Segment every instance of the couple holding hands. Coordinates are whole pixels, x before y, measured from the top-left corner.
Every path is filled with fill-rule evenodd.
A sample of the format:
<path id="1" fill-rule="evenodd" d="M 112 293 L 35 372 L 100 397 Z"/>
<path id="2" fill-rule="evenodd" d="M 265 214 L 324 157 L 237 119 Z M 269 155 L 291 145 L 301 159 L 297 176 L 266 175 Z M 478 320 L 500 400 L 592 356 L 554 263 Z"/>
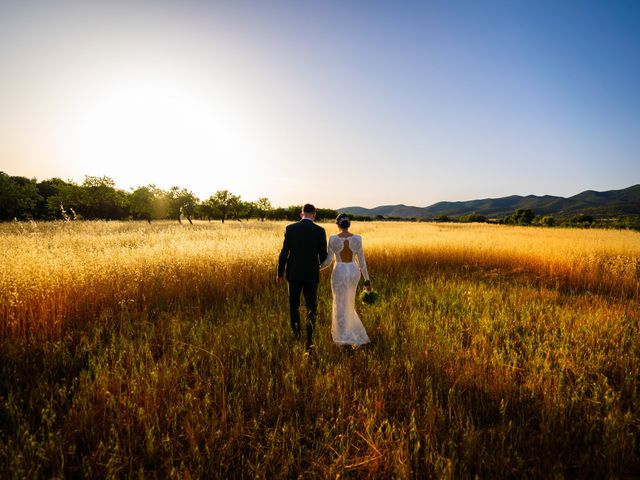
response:
<path id="1" fill-rule="evenodd" d="M 331 277 L 331 286 L 333 295 L 332 322 L 331 330 L 333 341 L 339 345 L 351 345 L 355 347 L 369 343 L 369 339 L 362 323 L 355 309 L 355 301 L 357 288 L 361 275 L 365 278 L 364 286 L 367 292 L 371 291 L 370 281 L 363 252 L 361 236 L 352 234 L 349 230 L 350 220 L 346 214 L 341 214 L 335 219 L 340 233 L 330 236 L 327 244 L 326 234 L 323 228 L 315 224 L 316 208 L 310 204 L 305 204 L 300 214 L 301 220 L 286 227 L 283 245 L 279 257 L 276 281 L 281 286 L 285 272 L 289 287 L 289 300 L 291 327 L 296 338 L 300 338 L 300 296 L 304 296 L 307 313 L 306 338 L 306 351 L 311 353 L 313 346 L 313 335 L 317 306 L 317 291 L 319 280 L 319 270 L 330 266 L 335 259 L 335 264 Z"/>

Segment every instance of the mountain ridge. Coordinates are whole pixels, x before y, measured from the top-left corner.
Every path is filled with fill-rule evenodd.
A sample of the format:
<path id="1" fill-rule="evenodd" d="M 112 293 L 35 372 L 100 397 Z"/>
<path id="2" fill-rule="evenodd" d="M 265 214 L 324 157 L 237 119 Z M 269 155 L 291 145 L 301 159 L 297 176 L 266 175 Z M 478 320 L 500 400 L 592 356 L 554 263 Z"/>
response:
<path id="1" fill-rule="evenodd" d="M 370 209 L 356 206 L 339 208 L 338 212 L 364 216 L 377 216 L 407 218 L 436 218 L 444 215 L 449 216 L 459 216 L 468 215 L 473 213 L 490 217 L 499 217 L 512 214 L 518 208 L 531 209 L 535 214 L 544 215 L 569 216 L 579 214 L 586 214 L 597 217 L 633 215 L 640 215 L 640 184 L 636 184 L 624 189 L 603 191 L 587 190 L 570 197 L 564 197 L 548 195 L 537 196 L 533 195 L 512 195 L 504 197 L 482 199 L 463 201 L 441 201 L 425 207 L 419 207 L 402 204 L 378 206 Z"/>

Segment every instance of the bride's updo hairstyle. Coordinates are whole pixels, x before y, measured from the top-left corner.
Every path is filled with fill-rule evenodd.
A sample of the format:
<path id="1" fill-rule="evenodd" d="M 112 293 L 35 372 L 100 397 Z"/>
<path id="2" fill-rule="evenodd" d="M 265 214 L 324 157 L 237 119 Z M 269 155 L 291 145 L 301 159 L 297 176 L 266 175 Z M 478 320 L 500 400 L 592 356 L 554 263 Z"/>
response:
<path id="1" fill-rule="evenodd" d="M 336 219 L 336 223 L 340 228 L 344 229 L 348 229 L 350 226 L 350 220 L 349 218 L 345 213 L 338 215 Z"/>

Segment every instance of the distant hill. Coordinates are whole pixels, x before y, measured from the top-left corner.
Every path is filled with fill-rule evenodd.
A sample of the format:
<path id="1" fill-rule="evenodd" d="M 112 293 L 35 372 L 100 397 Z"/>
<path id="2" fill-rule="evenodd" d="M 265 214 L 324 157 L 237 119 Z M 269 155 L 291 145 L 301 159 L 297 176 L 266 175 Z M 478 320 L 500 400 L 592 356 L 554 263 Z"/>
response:
<path id="1" fill-rule="evenodd" d="M 414 217 L 424 217 L 424 208 L 412 206 L 407 206 L 403 204 L 398 205 L 394 205 L 380 206 L 372 209 L 368 209 L 361 207 L 348 207 L 337 210 L 341 213 L 348 213 L 353 215 L 372 216 L 381 215 L 385 217 L 405 217 L 409 218 Z"/>
<path id="2" fill-rule="evenodd" d="M 580 213 L 598 217 L 611 217 L 627 215 L 640 215 L 640 183 L 625 189 L 600 192 L 589 190 L 568 198 L 547 195 L 543 196 L 530 195 L 526 196 L 515 195 L 501 198 L 451 202 L 439 202 L 426 207 L 407 206 L 402 204 L 381 206 L 370 209 L 355 206 L 337 209 L 340 212 L 349 213 L 353 215 L 411 218 L 435 218 L 445 215 L 454 217 L 474 213 L 490 217 L 500 217 L 509 215 L 519 208 L 530 209 L 536 214 L 544 215 L 569 216 Z"/>

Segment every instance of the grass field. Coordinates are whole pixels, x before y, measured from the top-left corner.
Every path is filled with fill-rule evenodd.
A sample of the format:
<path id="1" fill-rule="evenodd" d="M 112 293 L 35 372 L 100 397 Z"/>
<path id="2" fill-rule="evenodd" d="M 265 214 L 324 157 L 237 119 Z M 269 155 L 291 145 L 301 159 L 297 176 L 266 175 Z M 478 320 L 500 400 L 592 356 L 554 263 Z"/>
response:
<path id="1" fill-rule="evenodd" d="M 107 477 L 211 478 L 460 478 L 637 477 L 640 473 L 640 233 L 624 231 L 545 229 L 483 225 L 399 223 L 355 223 L 352 230 L 362 235 L 373 286 L 381 294 L 378 303 L 358 308 L 373 344 L 355 351 L 337 349 L 330 339 L 330 293 L 328 273 L 322 274 L 315 357 L 303 357 L 303 345 L 294 342 L 289 330 L 286 292 L 272 283 L 284 224 L 264 222 L 183 225 L 126 222 L 16 223 L 0 225 L 0 478 Z"/>

